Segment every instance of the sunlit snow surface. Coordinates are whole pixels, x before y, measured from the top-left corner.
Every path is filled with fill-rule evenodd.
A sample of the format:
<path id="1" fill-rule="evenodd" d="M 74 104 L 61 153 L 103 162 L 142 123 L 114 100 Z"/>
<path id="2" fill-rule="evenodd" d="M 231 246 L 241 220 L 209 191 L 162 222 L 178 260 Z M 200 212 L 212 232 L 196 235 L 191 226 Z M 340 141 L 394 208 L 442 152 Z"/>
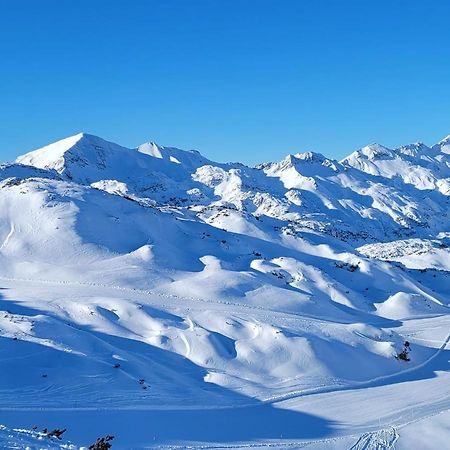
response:
<path id="1" fill-rule="evenodd" d="M 217 164 L 196 152 L 145 144 L 136 149 L 128 149 L 82 133 L 20 157 L 17 163 L 0 167 L 0 401 L 0 448 L 27 448 L 8 446 L 25 438 L 30 449 L 66 445 L 76 448 L 93 443 L 97 437 L 114 434 L 113 448 L 282 448 L 341 449 L 410 448 L 435 449 L 450 441 L 448 422 L 450 403 L 449 345 L 450 239 L 450 146 L 448 138 L 431 148 L 418 143 L 393 150 L 377 145 L 365 147 L 339 163 L 312 152 L 286 156 L 285 160 L 252 168 L 239 164 Z M 72 445 L 13 430 L 33 428 L 67 428 L 65 435 Z M 407 340 L 412 345 L 409 363 L 394 358 Z"/>

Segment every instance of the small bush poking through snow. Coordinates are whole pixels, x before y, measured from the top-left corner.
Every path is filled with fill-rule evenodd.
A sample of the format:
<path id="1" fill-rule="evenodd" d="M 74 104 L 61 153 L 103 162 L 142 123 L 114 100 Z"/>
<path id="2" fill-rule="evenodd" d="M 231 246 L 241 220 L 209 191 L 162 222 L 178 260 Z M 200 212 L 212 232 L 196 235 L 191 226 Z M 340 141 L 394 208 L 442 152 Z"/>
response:
<path id="1" fill-rule="evenodd" d="M 43 431 L 44 434 L 48 437 L 54 437 L 59 440 L 63 439 L 60 437 L 65 433 L 67 429 L 66 428 L 62 429 L 55 429 L 51 431 L 49 431 L 45 428 Z"/>
<path id="2" fill-rule="evenodd" d="M 111 448 L 113 444 L 109 443 L 114 439 L 114 436 L 108 435 L 107 436 L 99 438 L 97 438 L 96 442 L 88 447 L 89 450 L 107 450 Z"/>
<path id="3" fill-rule="evenodd" d="M 396 355 L 396 358 L 400 360 L 406 361 L 410 361 L 409 355 L 410 349 L 410 343 L 407 341 L 405 341 L 403 350 Z"/>
<path id="4" fill-rule="evenodd" d="M 359 269 L 359 261 L 357 264 L 351 263 L 339 262 L 335 262 L 335 267 L 348 270 L 350 272 L 354 272 Z"/>

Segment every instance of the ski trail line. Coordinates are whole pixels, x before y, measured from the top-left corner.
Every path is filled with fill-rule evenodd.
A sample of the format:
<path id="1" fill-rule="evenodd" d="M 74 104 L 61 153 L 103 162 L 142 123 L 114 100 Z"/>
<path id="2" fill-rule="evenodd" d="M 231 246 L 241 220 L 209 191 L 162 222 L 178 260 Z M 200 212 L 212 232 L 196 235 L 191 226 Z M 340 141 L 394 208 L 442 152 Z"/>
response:
<path id="1" fill-rule="evenodd" d="M 15 231 L 15 226 L 13 222 L 11 222 L 10 226 L 10 230 L 3 243 L 1 244 L 0 249 L 1 250 L 7 246 L 10 239 L 14 233 Z"/>

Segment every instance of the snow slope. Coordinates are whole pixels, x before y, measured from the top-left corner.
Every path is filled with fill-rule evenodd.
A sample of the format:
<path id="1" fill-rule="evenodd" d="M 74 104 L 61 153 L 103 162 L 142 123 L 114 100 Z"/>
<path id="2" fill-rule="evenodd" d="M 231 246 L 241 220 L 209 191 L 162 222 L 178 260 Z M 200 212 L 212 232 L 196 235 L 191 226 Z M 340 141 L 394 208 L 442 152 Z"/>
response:
<path id="1" fill-rule="evenodd" d="M 311 152 L 289 155 L 280 162 L 252 166 L 216 163 L 197 153 L 146 143 L 132 150 L 88 134 L 79 134 L 19 157 L 14 164 L 0 166 L 0 359 L 4 369 L 0 376 L 0 422 L 9 427 L 68 428 L 67 438 L 84 446 L 103 435 L 115 434 L 114 448 L 232 447 L 391 448 L 402 444 L 402 430 L 411 430 L 411 423 L 428 421 L 443 442 L 449 431 L 432 420 L 449 412 L 450 253 L 449 246 L 450 150 L 447 138 L 431 148 L 419 143 L 391 150 L 378 145 L 367 146 L 339 162 Z M 411 344 L 410 362 L 396 359 L 406 340 Z M 420 448 L 436 448 L 432 439 Z"/>

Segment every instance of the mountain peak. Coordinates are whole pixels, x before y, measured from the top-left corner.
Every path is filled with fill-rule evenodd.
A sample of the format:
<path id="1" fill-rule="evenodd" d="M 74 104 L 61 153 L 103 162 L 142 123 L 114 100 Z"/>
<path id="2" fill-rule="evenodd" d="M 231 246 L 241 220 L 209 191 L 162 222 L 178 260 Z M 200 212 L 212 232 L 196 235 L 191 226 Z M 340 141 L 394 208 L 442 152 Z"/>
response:
<path id="1" fill-rule="evenodd" d="M 358 161 L 363 160 L 367 160 L 371 161 L 384 158 L 383 157 L 393 158 L 394 152 L 390 149 L 384 146 L 377 143 L 372 143 L 361 148 L 355 151 L 341 161 L 343 163 L 347 163 L 351 165 Z"/>
<path id="2" fill-rule="evenodd" d="M 44 169 L 53 169 L 60 173 L 64 171 L 68 161 L 77 162 L 83 166 L 88 165 L 91 160 L 98 159 L 98 154 L 113 147 L 125 149 L 115 144 L 107 141 L 97 136 L 81 132 L 25 154 L 17 158 L 16 162 L 22 164 Z"/>
<path id="3" fill-rule="evenodd" d="M 395 149 L 395 153 L 405 155 L 411 157 L 420 157 L 424 155 L 429 155 L 433 153 L 431 149 L 422 142 L 417 142 L 415 143 L 399 146 Z"/>
<path id="4" fill-rule="evenodd" d="M 323 154 L 316 152 L 312 151 L 308 151 L 306 152 L 300 152 L 293 155 L 297 160 L 310 161 L 316 161 L 321 162 L 327 159 Z"/>
<path id="5" fill-rule="evenodd" d="M 376 143 L 372 143 L 364 147 L 360 150 L 362 154 L 366 155 L 369 159 L 376 158 L 384 156 L 392 156 L 392 150 L 380 144 Z"/>
<path id="6" fill-rule="evenodd" d="M 163 158 L 162 149 L 159 145 L 152 141 L 151 142 L 147 142 L 138 146 L 137 148 L 138 152 L 152 156 L 161 159 Z"/>
<path id="7" fill-rule="evenodd" d="M 103 181 L 113 180 L 124 184 L 130 192 L 149 188 L 149 186 L 162 185 L 165 181 L 173 179 L 181 180 L 190 179 L 190 175 L 199 167 L 212 162 L 195 151 L 186 151 L 170 147 L 164 147 L 150 141 L 134 148 L 127 148 L 87 133 L 79 133 L 28 153 L 17 158 L 16 162 L 24 165 L 46 170 L 54 170 L 65 179 L 84 185 L 89 185 Z"/>

